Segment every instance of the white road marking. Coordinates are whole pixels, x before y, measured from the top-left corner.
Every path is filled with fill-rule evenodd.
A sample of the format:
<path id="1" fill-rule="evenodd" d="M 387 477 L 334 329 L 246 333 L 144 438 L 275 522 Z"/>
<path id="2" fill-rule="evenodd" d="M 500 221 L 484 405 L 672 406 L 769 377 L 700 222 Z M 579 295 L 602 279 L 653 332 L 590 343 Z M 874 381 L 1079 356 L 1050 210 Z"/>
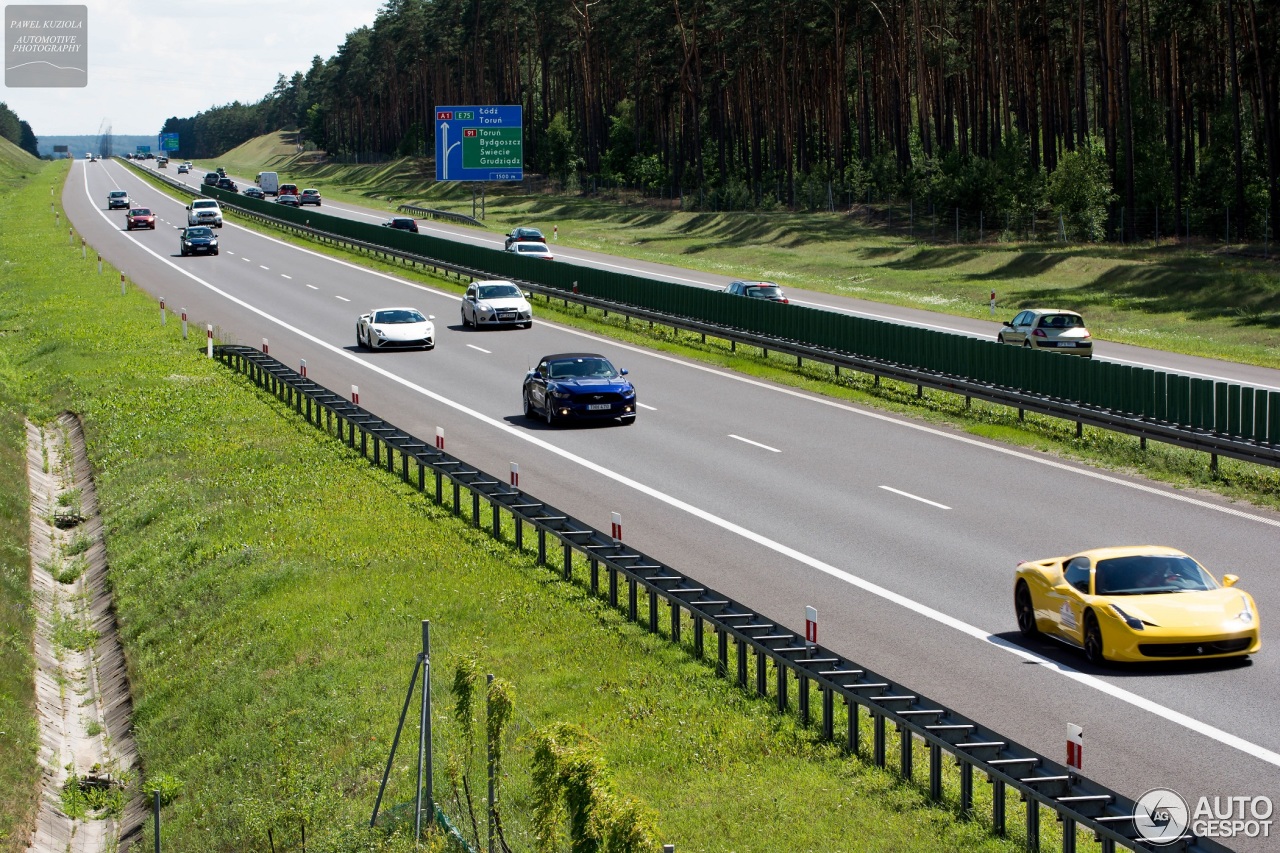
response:
<path id="1" fill-rule="evenodd" d="M 291 281 L 291 276 L 290 276 L 286 274 L 281 274 L 281 277 L 286 279 L 290 279 Z"/>
<path id="2" fill-rule="evenodd" d="M 533 434 L 459 403 L 323 340 L 219 288 L 149 248 L 127 232 L 122 235 L 146 253 L 219 296 L 313 344 L 423 396 L 440 403 L 516 439 L 538 447 L 597 474 L 807 566 L 898 605 L 914 613 L 1062 675 L 1078 683 L 1280 768 L 1280 754 L 1130 691 L 1019 646 L 1006 639 L 822 561 L 561 448 Z M 855 413 L 1069 471 L 1276 526 L 1280 521 L 1268 519 L 1073 467 L 893 418 L 876 412 L 864 412 L 830 400 L 830 404 Z M 439 292 L 343 261 L 338 264 L 432 292 Z M 820 398 L 752 380 L 741 379 L 759 386 L 822 403 Z M 655 356 L 729 377 L 733 375 L 666 356 Z M 90 199 L 87 168 L 84 172 L 85 195 Z M 624 346 L 627 350 L 652 354 L 639 348 Z M 106 222 L 111 221 L 105 213 L 93 207 Z M 328 257 L 293 246 L 317 257 Z M 582 332 L 582 337 L 605 340 Z M 287 247 L 292 244 L 266 237 Z"/>
<path id="3" fill-rule="evenodd" d="M 242 258 L 240 258 L 246 262 L 251 262 L 251 259 L 242 256 Z"/>
<path id="4" fill-rule="evenodd" d="M 769 446 L 734 434 L 729 434 L 728 437 L 732 438 L 744 443 L 776 453 L 780 453 L 781 450 Z"/>
<path id="5" fill-rule="evenodd" d="M 656 407 L 644 404 L 637 403 L 637 407 L 645 409 L 651 411 L 657 411 Z"/>
<path id="6" fill-rule="evenodd" d="M 318 287 L 307 283 L 306 287 L 307 287 L 314 290 L 318 290 Z"/>
<path id="7" fill-rule="evenodd" d="M 943 510 L 950 510 L 951 507 L 927 499 L 907 492 L 896 489 L 886 485 L 880 485 L 879 488 L 896 494 L 914 500 L 936 507 Z"/>
<path id="8" fill-rule="evenodd" d="M 268 267 L 264 265 L 259 265 L 261 269 L 270 271 L 269 270 L 269 267 Z"/>
<path id="9" fill-rule="evenodd" d="M 486 354 L 492 354 L 491 351 L 482 348 L 471 344 L 465 345 L 468 347 Z"/>
<path id="10" fill-rule="evenodd" d="M 345 302 L 350 302 L 351 300 L 345 297 L 336 294 L 335 298 Z"/>

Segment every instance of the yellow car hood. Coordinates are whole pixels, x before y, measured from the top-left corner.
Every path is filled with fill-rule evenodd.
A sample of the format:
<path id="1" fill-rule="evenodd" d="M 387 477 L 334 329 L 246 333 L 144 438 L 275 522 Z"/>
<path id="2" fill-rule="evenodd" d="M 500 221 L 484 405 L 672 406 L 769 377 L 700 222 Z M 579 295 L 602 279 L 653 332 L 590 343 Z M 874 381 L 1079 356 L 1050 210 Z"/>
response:
<path id="1" fill-rule="evenodd" d="M 1235 619 L 1246 607 L 1245 593 L 1237 589 L 1222 588 L 1213 590 L 1176 592 L 1159 594 L 1106 596 L 1107 601 L 1115 605 L 1129 615 L 1155 626 L 1168 628 L 1187 627 L 1221 627 L 1226 622 Z M 1241 624 L 1241 630 L 1249 626 Z"/>

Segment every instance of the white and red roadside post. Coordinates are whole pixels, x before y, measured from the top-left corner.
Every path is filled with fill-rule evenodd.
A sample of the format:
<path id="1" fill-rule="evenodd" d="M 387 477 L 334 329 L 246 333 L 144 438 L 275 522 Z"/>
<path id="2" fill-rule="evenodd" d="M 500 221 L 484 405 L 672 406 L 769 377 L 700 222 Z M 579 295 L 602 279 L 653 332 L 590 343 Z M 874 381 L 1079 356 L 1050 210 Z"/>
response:
<path id="1" fill-rule="evenodd" d="M 181 312 L 182 334 L 183 340 L 186 340 L 188 336 L 188 325 L 187 327 L 188 318 L 186 309 L 182 307 Z"/>
<path id="2" fill-rule="evenodd" d="M 996 294 L 995 290 L 991 290 L 989 302 L 991 316 L 995 316 L 996 300 Z"/>
<path id="3" fill-rule="evenodd" d="M 165 305 L 165 298 L 161 296 L 160 301 L 160 314 L 161 322 L 162 326 L 167 324 L 167 319 Z"/>
<path id="4" fill-rule="evenodd" d="M 622 521 L 621 514 L 617 512 L 611 512 L 611 536 L 614 541 L 620 543 L 622 540 Z"/>
<path id="5" fill-rule="evenodd" d="M 82 259 L 87 259 L 87 245 L 85 240 L 82 236 L 81 242 L 82 246 Z"/>
<path id="6" fill-rule="evenodd" d="M 125 274 L 121 271 L 120 278 L 120 284 L 121 296 L 125 295 L 126 291 L 126 281 Z"/>
<path id="7" fill-rule="evenodd" d="M 300 368 L 300 374 L 303 379 L 307 378 L 307 364 L 306 359 L 301 359 Z"/>
<path id="8" fill-rule="evenodd" d="M 558 241 L 558 223 L 553 226 L 553 241 Z"/>
<path id="9" fill-rule="evenodd" d="M 1067 765 L 1077 770 L 1082 770 L 1083 750 L 1083 728 L 1078 725 L 1069 723 L 1067 727 Z"/>
<path id="10" fill-rule="evenodd" d="M 211 359 L 213 358 L 213 328 L 212 324 L 207 324 L 207 357 Z"/>
<path id="11" fill-rule="evenodd" d="M 269 354 L 269 345 L 268 340 L 265 336 L 262 340 L 262 352 L 265 356 Z"/>
<path id="12" fill-rule="evenodd" d="M 73 228 L 69 228 L 68 231 L 69 241 L 69 245 L 72 246 L 74 245 L 74 233 Z"/>
<path id="13" fill-rule="evenodd" d="M 445 435 L 443 427 L 436 427 L 435 444 L 436 449 L 444 451 L 445 447 Z"/>
<path id="14" fill-rule="evenodd" d="M 818 641 L 818 618 L 816 608 L 806 605 L 805 610 L 805 643 L 811 652 L 815 649 Z"/>
<path id="15" fill-rule="evenodd" d="M 98 273 L 102 275 L 103 269 L 103 261 L 102 257 L 99 252 L 97 255 Z"/>
<path id="16" fill-rule="evenodd" d="M 359 393 L 358 386 L 353 384 L 351 387 L 351 395 L 352 403 L 359 406 Z"/>
<path id="17" fill-rule="evenodd" d="M 510 462 L 510 485 L 515 488 L 519 488 L 519 464 L 515 462 Z"/>

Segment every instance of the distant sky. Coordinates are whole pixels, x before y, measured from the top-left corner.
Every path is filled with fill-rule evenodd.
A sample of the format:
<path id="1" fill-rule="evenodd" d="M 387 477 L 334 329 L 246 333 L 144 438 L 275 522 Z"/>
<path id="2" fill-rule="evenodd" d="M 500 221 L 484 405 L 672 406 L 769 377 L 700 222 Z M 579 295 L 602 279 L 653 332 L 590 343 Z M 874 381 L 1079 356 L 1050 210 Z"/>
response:
<path id="1" fill-rule="evenodd" d="M 0 88 L 0 98 L 22 119 L 28 122 L 36 135 L 96 134 L 104 118 L 109 119 L 114 133 L 155 135 L 169 116 L 188 117 L 209 107 L 234 101 L 254 102 L 271 90 L 279 73 L 307 72 L 314 54 L 329 59 L 350 31 L 372 23 L 384 0 L 214 0 L 210 2 L 174 2 L 167 0 L 83 0 L 88 9 L 88 86 L 83 88 Z"/>

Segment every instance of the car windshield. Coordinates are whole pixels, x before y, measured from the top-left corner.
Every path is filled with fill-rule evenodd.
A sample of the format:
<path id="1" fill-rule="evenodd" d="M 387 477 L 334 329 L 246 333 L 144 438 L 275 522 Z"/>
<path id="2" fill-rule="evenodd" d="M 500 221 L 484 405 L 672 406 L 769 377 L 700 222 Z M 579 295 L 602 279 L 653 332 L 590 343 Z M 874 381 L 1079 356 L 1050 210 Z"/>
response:
<path id="1" fill-rule="evenodd" d="M 538 243 L 516 243 L 515 247 L 518 253 L 545 253 L 548 251 L 545 245 Z"/>
<path id="2" fill-rule="evenodd" d="M 382 324 L 400 324 L 425 322 L 423 315 L 414 309 L 392 309 L 376 311 L 372 322 Z"/>
<path id="3" fill-rule="evenodd" d="M 193 209 L 197 209 L 208 208 L 212 209 L 217 207 L 217 202 L 213 200 L 195 200 L 192 205 Z"/>
<path id="4" fill-rule="evenodd" d="M 521 296 L 519 290 L 513 285 L 488 285 L 479 288 L 479 298 L 484 299 L 513 298 Z"/>
<path id="5" fill-rule="evenodd" d="M 773 299 L 782 297 L 782 290 L 777 285 L 750 285 L 745 288 L 745 294 L 749 297 Z"/>
<path id="6" fill-rule="evenodd" d="M 1102 560 L 1098 562 L 1095 572 L 1095 595 L 1137 595 L 1210 590 L 1219 586 L 1194 560 L 1184 555 L 1136 555 Z"/>
<path id="7" fill-rule="evenodd" d="M 550 362 L 548 366 L 549 377 L 554 379 L 591 377 L 606 378 L 615 377 L 617 373 L 613 366 L 607 359 L 600 357 L 581 357 L 572 359 L 567 359 Z"/>
<path id="8" fill-rule="evenodd" d="M 1071 314 L 1055 314 L 1043 316 L 1040 322 L 1040 328 L 1063 329 L 1076 328 L 1085 326 L 1083 320 L 1080 316 Z"/>
<path id="9" fill-rule="evenodd" d="M 186 229 L 185 235 L 188 239 L 195 238 L 205 238 L 213 236 L 210 228 L 198 227 L 200 228 L 190 228 Z"/>
<path id="10" fill-rule="evenodd" d="M 129 211 L 129 216 L 147 216 L 151 215 L 151 211 L 149 209 L 142 208 L 138 209 L 133 209 Z"/>
<path id="11" fill-rule="evenodd" d="M 120 198 L 127 197 L 127 192 L 123 191 L 113 191 L 108 195 L 112 198 Z"/>

